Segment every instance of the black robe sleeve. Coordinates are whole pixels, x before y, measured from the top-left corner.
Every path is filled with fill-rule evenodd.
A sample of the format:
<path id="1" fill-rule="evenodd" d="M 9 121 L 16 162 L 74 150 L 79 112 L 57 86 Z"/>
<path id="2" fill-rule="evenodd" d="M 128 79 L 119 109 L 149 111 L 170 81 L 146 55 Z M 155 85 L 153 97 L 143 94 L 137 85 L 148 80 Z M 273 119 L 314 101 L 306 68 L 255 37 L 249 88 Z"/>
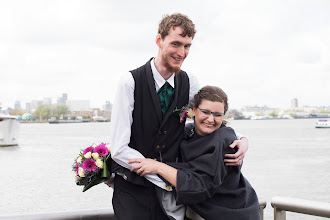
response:
<path id="1" fill-rule="evenodd" d="M 230 127 L 222 127 L 211 134 L 192 141 L 190 140 L 183 140 L 181 147 L 182 161 L 188 164 L 185 166 L 178 166 L 177 183 L 177 204 L 194 204 L 199 203 L 213 196 L 224 181 L 227 174 L 233 167 L 224 165 L 224 155 L 228 153 L 235 153 L 236 149 L 229 148 L 229 146 L 236 138 L 235 132 Z"/>

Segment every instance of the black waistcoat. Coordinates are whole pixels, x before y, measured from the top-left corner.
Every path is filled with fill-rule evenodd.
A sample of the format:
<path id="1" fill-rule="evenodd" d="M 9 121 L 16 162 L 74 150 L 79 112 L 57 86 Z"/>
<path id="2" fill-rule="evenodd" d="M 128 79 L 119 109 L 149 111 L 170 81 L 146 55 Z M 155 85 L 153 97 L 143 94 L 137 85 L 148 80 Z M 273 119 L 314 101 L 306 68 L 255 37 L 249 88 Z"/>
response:
<path id="1" fill-rule="evenodd" d="M 158 161 L 169 162 L 175 161 L 179 155 L 179 147 L 182 137 L 185 123 L 180 123 L 179 115 L 172 113 L 176 108 L 180 108 L 188 103 L 189 99 L 189 79 L 186 73 L 182 71 L 174 77 L 175 87 L 175 92 L 173 101 L 163 119 L 162 116 L 161 109 L 156 90 L 150 63 L 150 59 L 146 64 L 132 71 L 131 72 L 135 82 L 134 99 L 133 122 L 131 128 L 131 136 L 129 146 L 134 149 L 140 152 L 147 158 L 157 159 Z M 131 172 L 127 169 L 121 169 L 122 174 L 125 175 L 126 179 L 131 182 L 137 184 L 149 186 L 150 182 L 143 178 Z"/>

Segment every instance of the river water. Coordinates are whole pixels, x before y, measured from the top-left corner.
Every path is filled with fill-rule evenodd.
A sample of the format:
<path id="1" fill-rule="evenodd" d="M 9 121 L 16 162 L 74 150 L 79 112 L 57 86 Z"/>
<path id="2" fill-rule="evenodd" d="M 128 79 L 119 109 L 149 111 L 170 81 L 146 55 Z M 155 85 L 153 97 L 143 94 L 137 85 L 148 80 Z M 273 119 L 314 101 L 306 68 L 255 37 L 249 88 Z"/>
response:
<path id="1" fill-rule="evenodd" d="M 81 187 L 75 185 L 73 172 L 71 170 L 71 166 L 79 151 L 93 143 L 109 141 L 109 132 L 111 123 L 50 124 L 21 124 L 21 132 L 18 146 L 8 147 L 0 147 L 0 216 L 7 215 L 70 211 L 110 208 L 113 190 L 103 183 L 83 193 Z M 247 136 L 249 140 L 249 149 L 244 162 L 242 172 L 255 189 L 258 195 L 267 201 L 267 206 L 265 210 L 265 220 L 273 220 L 273 210 L 270 204 L 272 196 L 283 196 L 330 203 L 330 129 L 314 129 L 315 119 L 299 119 L 295 120 L 254 120 L 230 121 L 229 125 L 239 132 Z M 287 213 L 287 219 L 323 219 L 323 218 L 293 213 Z"/>

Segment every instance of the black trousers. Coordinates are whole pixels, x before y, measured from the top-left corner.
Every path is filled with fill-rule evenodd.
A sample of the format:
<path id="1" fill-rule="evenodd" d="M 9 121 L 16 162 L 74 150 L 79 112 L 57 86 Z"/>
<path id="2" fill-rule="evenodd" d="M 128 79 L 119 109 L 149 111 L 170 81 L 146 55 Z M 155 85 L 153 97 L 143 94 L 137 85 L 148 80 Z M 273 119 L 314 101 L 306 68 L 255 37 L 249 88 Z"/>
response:
<path id="1" fill-rule="evenodd" d="M 125 180 L 120 176 L 116 175 L 114 183 L 114 192 L 112 202 L 116 220 L 169 220 L 169 219 L 161 207 L 157 198 L 154 186 L 150 187 L 146 187 L 134 184 L 131 183 Z"/>

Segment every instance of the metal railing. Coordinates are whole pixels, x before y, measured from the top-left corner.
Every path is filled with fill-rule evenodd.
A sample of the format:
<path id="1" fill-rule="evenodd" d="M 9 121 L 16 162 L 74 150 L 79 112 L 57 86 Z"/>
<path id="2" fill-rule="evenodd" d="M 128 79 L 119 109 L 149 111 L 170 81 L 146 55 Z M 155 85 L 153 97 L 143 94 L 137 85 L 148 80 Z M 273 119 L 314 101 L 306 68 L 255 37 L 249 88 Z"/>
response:
<path id="1" fill-rule="evenodd" d="M 47 213 L 43 213 L 24 215 L 1 216 L 0 215 L 0 220 L 113 220 L 115 219 L 113 210 L 111 209 L 99 209 L 97 210 L 85 210 L 79 211 L 65 212 Z"/>
<path id="2" fill-rule="evenodd" d="M 87 210 L 68 212 L 45 213 L 34 214 L 24 215 L 0 216 L 0 220 L 46 220 L 44 219 L 51 220 L 113 220 L 115 219 L 113 210 L 111 209 L 99 209 L 97 210 Z M 263 220 L 263 211 L 266 206 L 266 201 L 262 199 L 259 199 L 259 207 L 260 215 L 262 216 L 261 220 Z"/>
<path id="3" fill-rule="evenodd" d="M 300 199 L 284 197 L 277 197 L 272 198 L 271 204 L 274 209 L 274 220 L 286 220 L 286 211 L 293 212 L 310 215 L 330 218 L 330 203 L 328 203 L 313 201 Z M 61 220 L 114 220 L 114 213 L 112 209 L 100 209 L 96 210 L 86 210 L 67 212 L 46 213 L 23 215 L 0 216 L 0 220 Z M 264 219 L 264 210 L 267 204 L 266 200 L 259 198 L 259 208 L 261 219 L 262 220 Z"/>
<path id="4" fill-rule="evenodd" d="M 279 197 L 277 196 L 272 198 L 271 203 L 271 204 L 274 209 L 274 220 L 286 220 L 286 211 L 316 216 L 325 217 L 330 217 L 330 203 L 326 203 L 322 202 L 306 200 L 293 198 L 283 197 Z"/>

